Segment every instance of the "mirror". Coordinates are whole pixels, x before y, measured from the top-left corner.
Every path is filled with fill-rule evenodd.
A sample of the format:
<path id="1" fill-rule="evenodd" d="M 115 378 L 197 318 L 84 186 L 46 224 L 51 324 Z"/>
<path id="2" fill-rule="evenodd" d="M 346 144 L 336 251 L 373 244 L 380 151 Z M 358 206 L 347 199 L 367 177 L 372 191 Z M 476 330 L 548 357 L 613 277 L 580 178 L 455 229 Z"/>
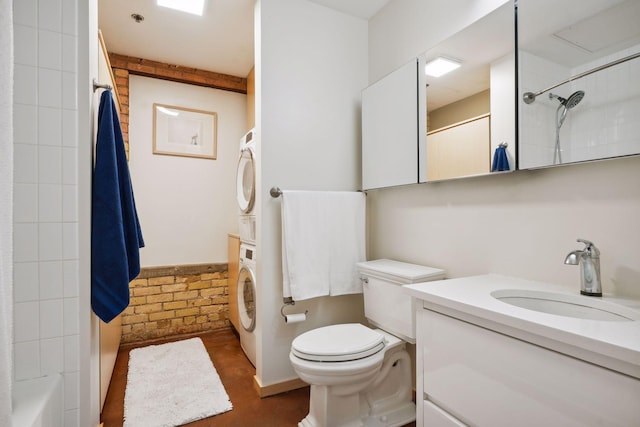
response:
<path id="1" fill-rule="evenodd" d="M 637 21 L 640 16 L 640 2 L 636 0 L 519 0 L 517 9 L 519 78 L 518 100 L 519 116 L 519 169 L 535 168 L 636 154 L 640 154 L 640 119 L 640 26 Z"/>
<path id="2" fill-rule="evenodd" d="M 506 1 L 499 7 L 446 40 L 364 90 L 362 101 L 362 158 L 363 190 L 377 188 L 490 174 L 494 157 L 498 151 L 508 160 L 500 163 L 499 171 L 516 170 L 516 110 L 514 1 Z M 458 60 L 462 66 L 449 74 L 437 78 L 425 75 L 425 63 L 439 56 Z"/>
<path id="3" fill-rule="evenodd" d="M 427 181 L 434 181 L 480 175 L 491 173 L 496 153 L 509 164 L 496 161 L 496 171 L 515 170 L 516 149 L 515 56 L 514 4 L 509 1 L 425 53 L 424 58 L 427 65 L 437 58 L 451 59 L 459 63 L 460 67 L 447 74 L 436 78 L 426 74 L 426 109 L 427 113 L 426 170 Z"/>

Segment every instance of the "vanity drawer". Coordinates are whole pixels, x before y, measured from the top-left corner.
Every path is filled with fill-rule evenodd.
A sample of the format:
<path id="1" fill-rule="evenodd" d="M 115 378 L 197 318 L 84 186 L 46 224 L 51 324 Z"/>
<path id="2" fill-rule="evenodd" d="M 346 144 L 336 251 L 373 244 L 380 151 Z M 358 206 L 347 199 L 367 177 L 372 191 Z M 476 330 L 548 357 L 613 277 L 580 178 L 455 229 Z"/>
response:
<path id="1" fill-rule="evenodd" d="M 460 320 L 427 310 L 418 310 L 419 342 L 423 356 L 421 367 L 423 371 L 423 399 L 435 402 L 449 414 L 474 425 L 498 427 L 527 426 L 565 427 L 604 426 L 626 426 L 637 425 L 640 415 L 638 400 L 640 396 L 640 380 L 518 340 Z"/>

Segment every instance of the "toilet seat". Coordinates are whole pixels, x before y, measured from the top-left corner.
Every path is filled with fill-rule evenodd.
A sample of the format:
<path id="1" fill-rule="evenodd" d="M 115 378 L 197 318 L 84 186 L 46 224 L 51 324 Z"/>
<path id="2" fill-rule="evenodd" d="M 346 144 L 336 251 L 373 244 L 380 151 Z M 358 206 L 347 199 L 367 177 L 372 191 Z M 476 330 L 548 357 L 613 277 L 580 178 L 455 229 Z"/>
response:
<path id="1" fill-rule="evenodd" d="M 338 362 L 351 361 L 366 358 L 381 351 L 385 346 L 385 339 L 384 335 L 365 326 L 357 323 L 326 326 L 303 333 L 293 340 L 291 351 L 298 358 L 311 361 L 326 362 Z"/>

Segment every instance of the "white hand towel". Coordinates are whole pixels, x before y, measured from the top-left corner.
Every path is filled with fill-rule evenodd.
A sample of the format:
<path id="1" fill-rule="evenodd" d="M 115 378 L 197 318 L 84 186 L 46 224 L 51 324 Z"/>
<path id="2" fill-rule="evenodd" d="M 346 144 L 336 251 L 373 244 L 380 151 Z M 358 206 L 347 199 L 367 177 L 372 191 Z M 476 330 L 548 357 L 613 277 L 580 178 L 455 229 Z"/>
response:
<path id="1" fill-rule="evenodd" d="M 291 297 L 296 301 L 322 296 L 362 293 L 362 285 L 357 274 L 356 263 L 366 260 L 365 243 L 365 194 L 358 192 L 284 191 L 282 197 L 282 251 L 283 273 L 283 293 L 285 297 Z"/>

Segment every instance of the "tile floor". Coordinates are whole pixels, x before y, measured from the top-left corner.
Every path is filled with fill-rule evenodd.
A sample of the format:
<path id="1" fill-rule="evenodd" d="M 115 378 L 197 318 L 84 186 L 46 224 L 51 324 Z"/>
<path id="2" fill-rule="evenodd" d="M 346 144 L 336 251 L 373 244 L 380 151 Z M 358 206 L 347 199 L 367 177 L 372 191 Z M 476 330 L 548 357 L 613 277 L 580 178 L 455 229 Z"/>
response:
<path id="1" fill-rule="evenodd" d="M 253 378 L 255 370 L 242 351 L 237 334 L 231 328 L 198 335 L 203 341 L 233 405 L 232 411 L 187 424 L 188 427 L 294 427 L 307 415 L 309 407 L 309 391 L 308 387 L 260 399 L 253 386 Z M 147 343 L 136 345 L 127 345 L 120 348 L 102 414 L 103 427 L 123 427 L 124 401 L 129 355 L 131 349 L 148 345 Z M 157 344 L 178 340 L 186 337 L 178 337 L 152 343 Z M 415 426 L 414 422 L 404 427 Z"/>

